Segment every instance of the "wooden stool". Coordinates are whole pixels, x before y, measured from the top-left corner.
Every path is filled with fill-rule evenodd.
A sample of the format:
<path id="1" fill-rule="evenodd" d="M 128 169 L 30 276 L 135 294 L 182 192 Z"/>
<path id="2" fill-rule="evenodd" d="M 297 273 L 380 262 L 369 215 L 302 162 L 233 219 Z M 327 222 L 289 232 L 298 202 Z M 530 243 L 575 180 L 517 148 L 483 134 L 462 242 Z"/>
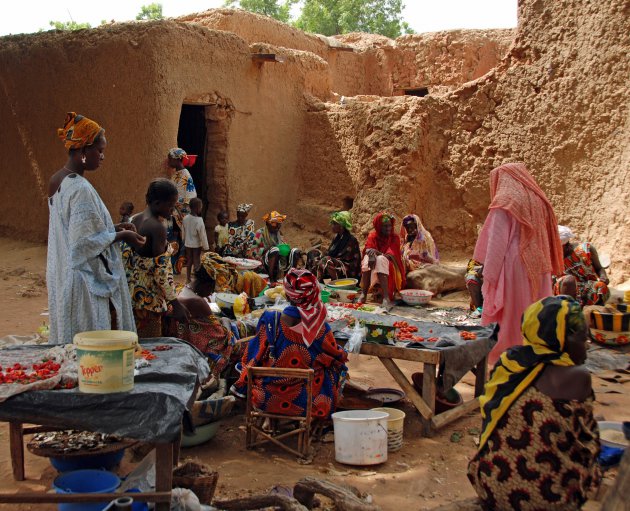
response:
<path id="1" fill-rule="evenodd" d="M 248 449 L 270 442 L 299 457 L 306 457 L 309 453 L 310 439 L 312 400 L 312 388 L 314 373 L 312 369 L 272 368 L 253 367 L 248 369 L 246 421 L 246 445 Z M 252 404 L 252 389 L 254 378 L 275 377 L 299 379 L 306 380 L 307 401 L 304 415 L 292 416 L 268 413 L 254 408 Z M 278 425 L 285 422 L 294 423 L 295 428 L 289 431 L 281 432 L 276 429 Z M 281 441 L 297 436 L 297 450 L 290 447 Z M 263 424 L 267 418 L 274 424 L 272 431 L 264 431 Z M 258 440 L 259 435 L 262 439 Z"/>

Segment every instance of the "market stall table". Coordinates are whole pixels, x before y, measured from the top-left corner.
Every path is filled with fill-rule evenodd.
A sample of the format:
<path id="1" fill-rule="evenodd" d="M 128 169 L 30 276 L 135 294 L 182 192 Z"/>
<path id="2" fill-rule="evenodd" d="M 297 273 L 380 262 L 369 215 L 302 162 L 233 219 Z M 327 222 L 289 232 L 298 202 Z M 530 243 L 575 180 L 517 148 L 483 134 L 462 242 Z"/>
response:
<path id="1" fill-rule="evenodd" d="M 141 341 L 142 348 L 150 350 L 159 345 L 170 345 L 172 349 L 155 353 L 157 357 L 150 362 L 150 366 L 136 370 L 134 389 L 128 392 L 107 394 L 82 394 L 78 389 L 34 391 L 16 395 L 0 404 L 0 420 L 10 424 L 10 448 L 14 479 L 19 481 L 24 480 L 24 434 L 54 429 L 73 429 L 105 433 L 156 444 L 156 492 L 133 494 L 133 500 L 155 502 L 157 511 L 167 511 L 170 507 L 173 463 L 177 458 L 183 417 L 194 400 L 198 384 L 209 376 L 209 369 L 205 356 L 188 344 L 173 338 L 155 338 Z M 122 494 L 57 494 L 25 492 L 13 494 L 0 494 L 0 503 L 49 503 L 109 501 L 119 498 Z M 6 349 L 27 350 L 48 349 L 49 345 L 30 345 Z M 23 424 L 38 425 L 33 428 L 24 428 Z"/>
<path id="2" fill-rule="evenodd" d="M 394 345 L 365 342 L 361 345 L 360 354 L 376 356 L 405 393 L 420 414 L 425 435 L 430 435 L 435 431 L 479 407 L 478 397 L 482 394 L 486 382 L 487 356 L 495 343 L 494 326 L 452 325 L 426 321 L 417 321 L 392 315 L 384 315 L 351 310 L 347 312 L 356 318 L 369 322 L 376 321 L 385 325 L 389 325 L 402 320 L 418 328 L 417 335 L 427 338 L 434 337 L 439 341 L 415 343 L 398 342 Z M 439 367 L 442 376 L 441 381 L 443 390 L 448 392 L 470 369 L 476 373 L 474 398 L 452 409 L 439 414 L 435 414 L 435 402 Z M 421 395 L 397 365 L 395 359 L 423 363 L 423 383 Z M 473 340 L 464 340 L 460 334 L 464 331 L 473 332 L 477 337 Z M 339 332 L 342 327 L 342 322 L 330 325 L 334 331 Z"/>

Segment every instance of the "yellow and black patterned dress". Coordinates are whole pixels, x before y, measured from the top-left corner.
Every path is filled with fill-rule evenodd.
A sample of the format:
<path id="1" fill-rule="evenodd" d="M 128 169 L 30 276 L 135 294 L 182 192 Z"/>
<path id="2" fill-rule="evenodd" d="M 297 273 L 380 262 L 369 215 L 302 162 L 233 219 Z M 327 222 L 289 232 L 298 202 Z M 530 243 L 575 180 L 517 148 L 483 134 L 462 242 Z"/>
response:
<path id="1" fill-rule="evenodd" d="M 595 461 L 599 452 L 599 436 L 596 422 L 593 416 L 592 399 L 585 402 L 553 400 L 531 385 L 512 405 L 509 412 L 502 416 L 483 447 L 470 462 L 468 476 L 483 504 L 485 509 L 544 510 L 568 510 L 579 509 L 586 500 L 589 490 L 598 484 L 600 477 L 598 466 Z"/>

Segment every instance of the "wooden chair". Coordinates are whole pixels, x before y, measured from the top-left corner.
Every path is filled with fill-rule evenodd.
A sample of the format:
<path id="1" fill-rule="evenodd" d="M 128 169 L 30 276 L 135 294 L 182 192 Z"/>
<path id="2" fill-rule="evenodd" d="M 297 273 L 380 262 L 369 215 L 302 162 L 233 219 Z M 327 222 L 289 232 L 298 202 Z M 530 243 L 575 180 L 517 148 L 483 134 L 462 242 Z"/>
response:
<path id="1" fill-rule="evenodd" d="M 311 418 L 312 404 L 312 389 L 314 374 L 313 369 L 269 368 L 255 367 L 248 369 L 247 401 L 246 416 L 246 447 L 250 449 L 266 443 L 270 442 L 299 457 L 306 457 L 309 452 L 311 438 L 310 434 L 312 417 Z M 274 377 L 301 379 L 306 380 L 307 402 L 304 414 L 299 416 L 289 416 L 264 412 L 253 407 L 252 402 L 252 386 L 255 378 Z M 288 431 L 279 431 L 279 425 L 286 422 L 293 423 L 295 428 Z M 297 450 L 283 443 L 288 439 L 297 436 Z M 262 426 L 267 418 L 272 424 L 271 431 L 265 431 Z"/>

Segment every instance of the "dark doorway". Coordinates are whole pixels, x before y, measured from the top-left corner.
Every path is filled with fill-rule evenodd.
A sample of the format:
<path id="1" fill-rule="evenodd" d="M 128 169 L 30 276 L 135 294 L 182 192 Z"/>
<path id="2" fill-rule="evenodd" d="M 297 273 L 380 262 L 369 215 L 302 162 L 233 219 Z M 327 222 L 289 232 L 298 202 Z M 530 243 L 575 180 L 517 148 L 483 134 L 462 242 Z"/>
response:
<path id="1" fill-rule="evenodd" d="M 197 155 L 196 163 L 188 169 L 193 179 L 196 189 L 198 197 L 204 201 L 204 214 L 207 207 L 207 198 L 206 157 L 206 125 L 205 106 L 201 105 L 191 105 L 183 104 L 181 110 L 177 140 L 179 146 L 189 154 Z"/>
<path id="2" fill-rule="evenodd" d="M 428 88 L 424 87 L 419 87 L 421 88 L 413 88 L 405 89 L 403 90 L 404 94 L 405 95 L 410 96 L 423 97 L 428 96 L 429 92 Z"/>

